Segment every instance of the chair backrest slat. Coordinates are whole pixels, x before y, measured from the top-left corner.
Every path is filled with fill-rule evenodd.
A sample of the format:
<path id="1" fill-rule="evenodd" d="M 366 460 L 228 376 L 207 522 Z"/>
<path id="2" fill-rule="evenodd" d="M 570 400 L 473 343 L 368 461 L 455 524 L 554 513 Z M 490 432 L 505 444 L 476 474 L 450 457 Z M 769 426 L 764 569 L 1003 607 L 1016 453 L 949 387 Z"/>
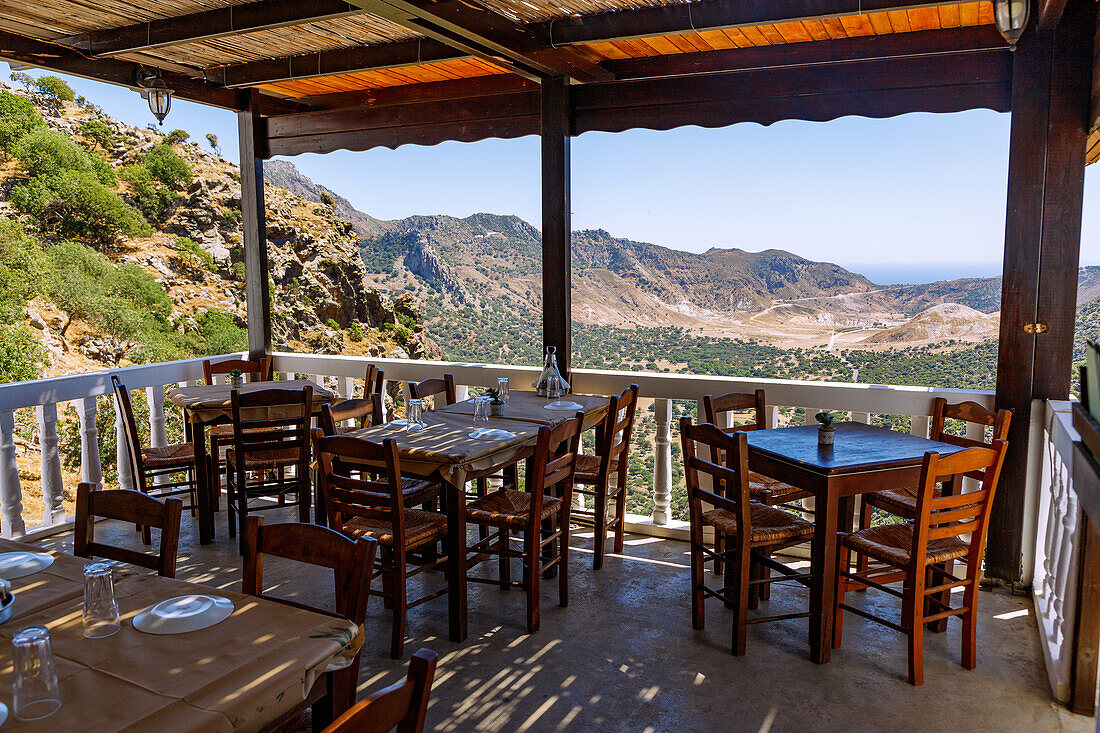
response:
<path id="1" fill-rule="evenodd" d="M 533 468 L 532 485 L 527 489 L 531 495 L 531 506 L 528 515 L 528 531 L 534 533 L 541 522 L 541 515 L 547 491 L 550 487 L 561 486 L 555 493 L 564 502 L 570 502 L 575 479 L 576 459 L 579 452 L 580 437 L 583 427 L 584 412 L 578 412 L 575 416 L 553 427 L 541 426 L 538 432 L 532 463 Z M 564 444 L 564 449 L 558 449 Z"/>
<path id="2" fill-rule="evenodd" d="M 744 431 L 764 429 L 766 425 L 766 410 L 765 391 L 761 388 L 752 393 L 729 393 L 718 396 L 705 395 L 703 400 L 705 422 L 715 425 L 726 432 L 730 432 L 734 429 L 726 429 L 726 414 L 733 411 L 754 410 L 754 423 L 736 426 L 736 431 Z"/>
<path id="3" fill-rule="evenodd" d="M 357 398 L 345 400 L 335 405 L 325 403 L 321 408 L 321 427 L 326 435 L 334 435 L 338 433 L 339 423 L 351 420 L 357 421 L 357 428 L 367 428 L 382 422 L 382 399 L 381 394 L 375 393 L 363 398 Z"/>
<path id="4" fill-rule="evenodd" d="M 597 433 L 598 445 L 596 453 L 601 459 L 600 474 L 610 472 L 610 460 L 619 459 L 620 480 L 625 477 L 631 437 L 636 415 L 639 389 L 637 384 L 632 384 L 620 395 L 613 395 L 609 400 L 608 414 L 603 425 Z"/>
<path id="5" fill-rule="evenodd" d="M 104 557 L 157 570 L 161 576 L 174 578 L 183 502 L 177 498 L 158 499 L 134 490 L 97 490 L 92 483 L 80 483 L 77 492 L 74 554 L 83 557 Z M 95 541 L 95 521 L 97 517 L 117 520 L 160 530 L 160 546 L 156 555 L 108 545 Z"/>
<path id="6" fill-rule="evenodd" d="M 368 364 L 365 371 L 364 384 L 364 396 L 365 398 L 372 394 L 382 394 L 385 380 L 384 371 L 373 364 Z"/>
<path id="7" fill-rule="evenodd" d="M 409 385 L 410 394 L 414 398 L 424 399 L 438 395 L 443 395 L 444 405 L 453 405 L 457 400 L 457 392 L 453 374 L 446 373 L 442 378 L 433 378 Z"/>
<path id="8" fill-rule="evenodd" d="M 275 388 L 244 392 L 236 389 L 231 390 L 231 403 L 233 423 L 233 449 L 239 455 L 239 466 L 247 466 L 245 457 L 250 454 L 256 455 L 276 450 L 289 450 L 299 452 L 297 463 L 301 471 L 308 467 L 310 446 L 309 432 L 312 415 L 313 390 L 309 385 L 301 389 L 289 389 Z"/>
<path id="9" fill-rule="evenodd" d="M 264 357 L 257 360 L 227 359 L 217 362 L 203 361 L 204 381 L 209 385 L 214 384 L 216 376 L 228 375 L 234 370 L 240 370 L 242 375 L 248 375 L 251 381 L 266 381 L 271 379 L 270 362 L 268 358 Z"/>

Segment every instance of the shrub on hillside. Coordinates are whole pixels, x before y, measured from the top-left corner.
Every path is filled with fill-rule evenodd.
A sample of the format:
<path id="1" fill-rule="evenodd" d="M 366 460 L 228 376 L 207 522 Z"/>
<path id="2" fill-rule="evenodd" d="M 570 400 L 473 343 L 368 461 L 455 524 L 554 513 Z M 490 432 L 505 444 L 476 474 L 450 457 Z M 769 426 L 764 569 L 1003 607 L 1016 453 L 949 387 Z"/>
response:
<path id="1" fill-rule="evenodd" d="M 75 95 L 70 86 L 63 80 L 58 77 L 50 75 L 46 75 L 37 78 L 34 82 L 34 87 L 42 94 L 50 99 L 69 102 L 74 101 Z"/>
<path id="2" fill-rule="evenodd" d="M 45 285 L 48 261 L 38 241 L 26 233 L 17 221 L 0 221 L 0 323 L 9 323 L 20 319 L 28 300 L 41 292 Z"/>
<path id="3" fill-rule="evenodd" d="M 168 133 L 166 137 L 167 144 L 180 144 L 186 142 L 190 137 L 189 133 L 181 129 L 175 129 Z"/>
<path id="4" fill-rule="evenodd" d="M 22 97 L 7 91 L 0 91 L 0 148 L 6 152 L 10 152 L 13 145 L 27 133 L 34 129 L 44 127 L 45 123 L 30 101 Z"/>
<path id="5" fill-rule="evenodd" d="M 68 137 L 56 131 L 45 128 L 38 128 L 27 133 L 13 146 L 12 153 L 20 162 L 27 173 L 33 176 L 52 175 L 64 170 L 78 170 L 91 171 L 92 166 L 83 149 Z"/>
<path id="6" fill-rule="evenodd" d="M 128 184 L 134 205 L 138 208 L 148 221 L 154 223 L 161 221 L 172 205 L 179 198 L 176 194 L 153 177 L 147 168 L 141 163 L 122 167 L 119 175 Z"/>
<path id="7" fill-rule="evenodd" d="M 213 255 L 202 247 L 199 243 L 189 238 L 180 237 L 175 240 L 175 248 L 182 253 L 187 253 L 202 263 L 208 271 L 216 271 L 216 264 Z"/>
<path id="8" fill-rule="evenodd" d="M 114 169 L 104 155 L 95 151 L 86 151 L 86 155 L 90 163 L 93 172 L 98 180 L 103 184 L 112 188 L 116 187 L 118 183 Z"/>
<path id="9" fill-rule="evenodd" d="M 113 243 L 120 235 L 143 236 L 152 232 L 147 223 L 113 191 L 107 188 L 91 171 L 67 170 L 56 174 L 36 177 L 29 182 L 13 189 L 11 200 L 16 209 L 36 219 L 40 230 L 60 237 L 104 244 Z"/>
<path id="10" fill-rule="evenodd" d="M 181 158 L 166 144 L 160 144 L 152 148 L 142 156 L 142 162 L 152 177 L 174 191 L 181 190 L 192 182 L 193 175 L 187 163 Z"/>
<path id="11" fill-rule="evenodd" d="M 201 333 L 204 343 L 202 348 L 204 355 L 210 356 L 243 351 L 247 349 L 248 343 L 246 330 L 238 326 L 232 316 L 226 313 L 210 311 L 202 315 L 199 320 Z"/>
<path id="12" fill-rule="evenodd" d="M 48 361 L 48 355 L 35 331 L 23 324 L 0 324 L 0 383 L 27 381 L 41 377 L 44 368 Z"/>
<path id="13" fill-rule="evenodd" d="M 105 149 L 112 147 L 114 140 L 113 130 L 104 122 L 97 118 L 89 118 L 82 123 L 79 129 L 81 134 L 92 141 L 97 145 Z"/>
<path id="14" fill-rule="evenodd" d="M 319 195 L 319 202 L 328 207 L 334 207 L 336 203 L 334 195 L 329 190 L 322 189 Z"/>

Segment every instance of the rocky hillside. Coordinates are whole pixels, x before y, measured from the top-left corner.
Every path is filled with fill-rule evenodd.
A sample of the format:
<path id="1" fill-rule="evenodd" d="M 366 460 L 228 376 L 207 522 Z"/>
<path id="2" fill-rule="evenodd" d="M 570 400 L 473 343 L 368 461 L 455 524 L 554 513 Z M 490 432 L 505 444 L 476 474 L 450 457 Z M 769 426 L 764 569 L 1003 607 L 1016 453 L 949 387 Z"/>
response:
<path id="1" fill-rule="evenodd" d="M 0 85 L 0 250 L 6 235 L 37 262 L 36 286 L 25 290 L 26 305 L 5 320 L 29 325 L 49 354 L 39 365 L 49 375 L 242 348 L 245 322 L 239 173 L 235 165 L 185 138 L 187 133 L 135 128 L 108 117 L 87 100 Z M 326 353 L 424 356 L 437 353 L 421 326 L 418 306 L 410 293 L 392 297 L 368 285 L 359 250 L 360 233 L 337 210 L 276 185 L 268 187 L 266 199 L 275 348 Z M 103 293 L 66 293 L 64 285 L 78 276 L 103 281 Z M 137 325 L 124 329 L 111 309 L 134 308 Z M 0 290 L 8 285 L 0 266 Z M 25 244 L 36 240 L 39 254 Z"/>
<path id="2" fill-rule="evenodd" d="M 937 342 L 953 339 L 971 341 L 981 341 L 996 337 L 998 333 L 998 318 L 961 304 L 948 303 L 930 307 L 903 324 L 878 331 L 858 342 L 865 344 L 881 344 L 908 345 Z"/>
<path id="3" fill-rule="evenodd" d="M 318 184 L 300 172 L 293 163 L 283 160 L 266 161 L 264 167 L 264 178 L 270 184 L 279 186 L 308 201 L 322 203 L 323 198 L 331 197 L 331 207 L 338 218 L 342 221 L 350 223 L 360 238 L 376 237 L 388 230 L 388 222 L 383 222 L 358 210 L 344 197 Z"/>

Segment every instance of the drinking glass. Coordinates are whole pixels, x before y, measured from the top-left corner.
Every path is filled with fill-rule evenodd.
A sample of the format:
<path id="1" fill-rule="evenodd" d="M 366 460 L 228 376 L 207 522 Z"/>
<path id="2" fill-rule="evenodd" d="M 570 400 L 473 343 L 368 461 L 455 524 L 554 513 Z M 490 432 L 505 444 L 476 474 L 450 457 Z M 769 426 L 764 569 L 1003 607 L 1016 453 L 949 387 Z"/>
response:
<path id="1" fill-rule="evenodd" d="M 565 392 L 562 378 L 555 374 L 551 374 L 547 381 L 547 398 L 550 400 L 559 400 Z"/>
<path id="2" fill-rule="evenodd" d="M 497 385 L 498 397 L 505 405 L 508 403 L 509 391 L 509 379 L 505 377 L 497 378 Z"/>
<path id="3" fill-rule="evenodd" d="M 488 425 L 490 417 L 490 405 L 491 399 L 486 396 L 478 396 L 473 399 L 474 407 L 474 413 L 473 420 L 475 427 L 483 427 Z"/>
<path id="4" fill-rule="evenodd" d="M 58 682 L 48 629 L 44 626 L 27 626 L 16 631 L 12 637 L 14 665 L 16 676 L 13 686 L 13 711 L 16 718 L 22 721 L 31 721 L 47 717 L 57 711 L 61 705 Z"/>
<path id="5" fill-rule="evenodd" d="M 406 412 L 406 432 L 410 433 L 418 431 L 425 427 L 422 418 L 422 400 L 418 398 L 411 398 L 408 402 Z"/>
<path id="6" fill-rule="evenodd" d="M 120 617 L 113 586 L 113 565 L 108 562 L 97 562 L 84 566 L 83 636 L 87 638 L 98 638 L 112 635 L 120 630 Z"/>

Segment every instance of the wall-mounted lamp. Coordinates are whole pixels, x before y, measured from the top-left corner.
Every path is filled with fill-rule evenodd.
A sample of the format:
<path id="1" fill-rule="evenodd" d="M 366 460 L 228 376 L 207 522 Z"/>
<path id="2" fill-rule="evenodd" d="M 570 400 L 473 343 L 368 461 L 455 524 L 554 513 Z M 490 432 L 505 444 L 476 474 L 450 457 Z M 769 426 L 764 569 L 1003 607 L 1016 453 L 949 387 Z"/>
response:
<path id="1" fill-rule="evenodd" d="M 159 71 L 150 71 L 140 66 L 135 73 L 135 82 L 141 89 L 140 94 L 147 102 L 152 113 L 157 119 L 161 125 L 163 120 L 170 110 L 173 90 L 169 89 L 161 77 Z"/>
<path id="2" fill-rule="evenodd" d="M 1015 45 L 1024 31 L 1028 21 L 1030 4 L 1029 0 L 993 0 L 993 5 L 996 25 L 999 32 L 1010 44 Z"/>

